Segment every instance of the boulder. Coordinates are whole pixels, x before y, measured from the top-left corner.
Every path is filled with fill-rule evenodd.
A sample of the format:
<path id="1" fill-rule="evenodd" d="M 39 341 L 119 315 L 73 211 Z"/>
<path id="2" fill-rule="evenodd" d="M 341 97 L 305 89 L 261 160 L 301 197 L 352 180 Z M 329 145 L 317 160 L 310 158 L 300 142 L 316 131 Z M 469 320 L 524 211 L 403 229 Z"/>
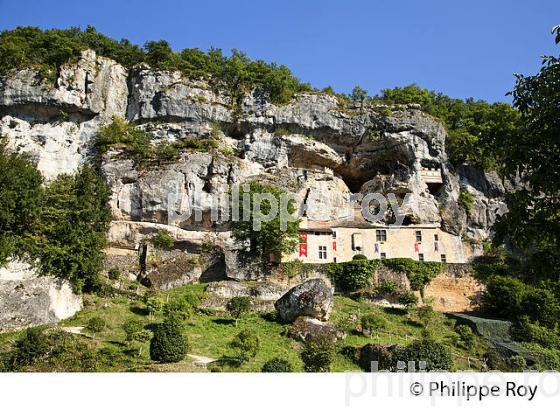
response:
<path id="1" fill-rule="evenodd" d="M 328 320 L 330 314 L 333 306 L 334 298 L 334 289 L 330 286 L 322 279 L 311 279 L 291 289 L 275 303 L 275 307 L 281 319 L 287 322 L 294 322 L 299 316 L 307 316 L 324 321 Z"/>
<path id="2" fill-rule="evenodd" d="M 206 289 L 205 297 L 201 305 L 201 307 L 218 310 L 225 310 L 229 300 L 234 297 L 251 297 L 251 309 L 254 311 L 270 311 L 274 310 L 274 302 L 277 300 L 286 292 L 287 288 L 271 282 L 261 282 L 254 284 L 244 283 L 230 280 L 210 283 Z"/>
<path id="3" fill-rule="evenodd" d="M 289 336 L 297 340 L 304 342 L 309 342 L 318 339 L 328 339 L 334 343 L 346 336 L 344 332 L 338 329 L 333 324 L 322 322 L 318 319 L 307 317 L 298 317 L 290 327 L 288 333 Z"/>
<path id="4" fill-rule="evenodd" d="M 82 298 L 74 293 L 69 282 L 61 279 L 45 276 L 39 276 L 34 268 L 28 263 L 12 260 L 0 269 L 0 332 L 17 330 L 28 327 L 54 323 L 72 316 L 82 308 Z"/>

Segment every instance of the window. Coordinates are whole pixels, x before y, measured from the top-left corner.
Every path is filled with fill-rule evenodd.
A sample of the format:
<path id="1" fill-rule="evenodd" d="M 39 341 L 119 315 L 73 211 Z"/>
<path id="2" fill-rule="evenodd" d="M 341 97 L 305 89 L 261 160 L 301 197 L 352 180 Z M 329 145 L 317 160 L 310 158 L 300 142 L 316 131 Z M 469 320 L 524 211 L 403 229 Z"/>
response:
<path id="1" fill-rule="evenodd" d="M 385 230 L 376 230 L 376 240 L 379 242 L 385 242 L 387 239 L 387 231 Z"/>
<path id="2" fill-rule="evenodd" d="M 419 261 L 424 261 L 424 257 L 423 253 L 419 253 L 418 255 Z"/>
<path id="3" fill-rule="evenodd" d="M 327 259 L 327 247 L 325 246 L 319 246 L 319 250 L 318 255 L 319 255 L 319 259 Z"/>
<path id="4" fill-rule="evenodd" d="M 380 258 L 382 259 L 386 259 L 386 254 L 387 253 L 383 252 L 381 253 L 380 254 Z"/>
<path id="5" fill-rule="evenodd" d="M 439 239 L 439 238 L 438 234 L 434 234 L 434 241 L 436 241 L 436 243 Z"/>
<path id="6" fill-rule="evenodd" d="M 359 233 L 356 233 L 352 234 L 352 249 L 356 251 L 361 251 L 362 247 L 362 235 Z"/>
<path id="7" fill-rule="evenodd" d="M 446 263 L 446 256 L 445 254 L 441 254 L 441 261 L 442 263 Z"/>
<path id="8" fill-rule="evenodd" d="M 332 238 L 335 239 L 336 239 L 337 235 L 336 236 L 336 231 L 332 231 Z"/>
<path id="9" fill-rule="evenodd" d="M 415 232 L 416 238 L 416 242 L 422 242 L 422 233 L 421 231 L 417 231 Z"/>

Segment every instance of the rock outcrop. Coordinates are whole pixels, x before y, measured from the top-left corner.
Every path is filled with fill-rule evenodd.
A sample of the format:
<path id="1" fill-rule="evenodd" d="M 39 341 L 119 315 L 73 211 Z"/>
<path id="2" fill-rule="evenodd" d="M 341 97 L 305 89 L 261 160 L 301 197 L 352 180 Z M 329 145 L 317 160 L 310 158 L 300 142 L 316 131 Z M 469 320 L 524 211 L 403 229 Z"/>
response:
<path id="1" fill-rule="evenodd" d="M 43 324 L 54 323 L 72 316 L 82 308 L 82 300 L 81 296 L 74 294 L 70 285 L 67 281 L 47 276 L 38 276 L 36 271 L 28 263 L 17 261 L 9 261 L 6 266 L 0 268 L 0 332 L 11 331 L 31 326 L 35 326 Z"/>
<path id="2" fill-rule="evenodd" d="M 288 322 L 292 322 L 302 315 L 324 321 L 328 320 L 330 314 L 334 303 L 334 289 L 321 279 L 312 279 L 292 288 L 275 303 L 275 307 L 281 320 Z"/>

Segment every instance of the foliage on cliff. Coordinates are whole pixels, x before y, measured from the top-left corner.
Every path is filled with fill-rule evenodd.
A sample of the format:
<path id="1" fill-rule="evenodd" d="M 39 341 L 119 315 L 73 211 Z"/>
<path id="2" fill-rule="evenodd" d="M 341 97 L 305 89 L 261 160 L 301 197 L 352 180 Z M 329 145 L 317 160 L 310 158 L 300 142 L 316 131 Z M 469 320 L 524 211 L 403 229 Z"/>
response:
<path id="1" fill-rule="evenodd" d="M 147 63 L 156 69 L 181 71 L 186 77 L 197 79 L 201 78 L 210 81 L 214 86 L 226 88 L 233 99 L 239 98 L 240 94 L 255 88 L 263 88 L 275 103 L 288 103 L 296 92 L 310 89 L 309 85 L 300 82 L 286 66 L 251 59 L 244 53 L 234 49 L 230 56 L 225 56 L 220 49 L 211 49 L 205 52 L 195 48 L 188 48 L 178 52 L 173 51 L 165 40 L 147 42 L 142 48 L 125 39 L 117 41 L 97 32 L 94 27 L 88 26 L 84 31 L 79 28 L 42 30 L 35 27 L 19 27 L 13 30 L 3 31 L 0 35 L 0 75 L 6 74 L 9 70 L 31 67 L 37 68 L 43 77 L 54 80 L 60 66 L 66 63 L 76 61 L 84 49 L 92 49 L 99 55 L 110 58 L 129 68 L 140 63 Z"/>

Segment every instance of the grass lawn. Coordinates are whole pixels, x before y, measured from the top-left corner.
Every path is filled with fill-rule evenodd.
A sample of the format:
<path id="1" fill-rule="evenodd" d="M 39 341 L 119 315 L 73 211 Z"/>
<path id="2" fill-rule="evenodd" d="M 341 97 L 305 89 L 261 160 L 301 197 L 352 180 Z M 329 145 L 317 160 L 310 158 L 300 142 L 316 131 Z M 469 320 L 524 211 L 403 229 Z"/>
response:
<path id="1" fill-rule="evenodd" d="M 229 371 L 259 372 L 265 362 L 275 357 L 283 358 L 291 362 L 296 371 L 304 371 L 300 355 L 302 344 L 287 336 L 288 325 L 277 322 L 273 313 L 251 313 L 242 318 L 237 327 L 226 312 L 204 310 L 193 313 L 185 322 L 184 334 L 188 338 L 190 349 L 189 354 L 218 359 L 235 357 L 235 353 L 228 344 L 240 330 L 249 330 L 260 338 L 260 348 L 256 357 Z M 67 327 L 86 326 L 90 319 L 96 317 L 103 318 L 107 325 L 100 333 L 92 334 L 84 328 L 85 335 L 75 335 L 96 350 L 108 348 L 119 353 L 122 360 L 117 358 L 114 363 L 107 364 L 102 370 L 109 371 L 208 371 L 202 367 L 194 365 L 192 359 L 187 357 L 182 363 L 160 364 L 152 362 L 149 357 L 149 342 L 136 343 L 133 351 L 126 342 L 122 326 L 128 319 L 136 319 L 148 327 L 163 320 L 162 312 L 147 316 L 144 304 L 139 301 L 132 301 L 127 298 L 105 298 L 93 295 L 84 295 L 84 309 L 71 318 L 60 323 L 55 327 Z M 406 311 L 376 306 L 369 302 L 357 301 L 337 295 L 330 321 L 346 331 L 347 336 L 340 342 L 340 349 L 346 346 L 357 347 L 370 343 L 407 344 L 420 337 L 425 327 L 410 319 Z M 485 350 L 485 344 L 479 340 L 471 352 L 462 349 L 457 341 L 457 334 L 453 331 L 454 322 L 437 312 L 430 325 L 435 328 L 434 337 L 450 347 L 454 356 L 456 370 L 469 369 L 466 357 L 471 357 L 471 363 L 476 364 Z M 368 338 L 357 331 L 361 314 L 375 313 L 384 319 L 385 325 Z M 165 302 L 182 299 L 190 292 L 203 299 L 205 285 L 193 284 L 170 290 L 160 295 Z M 360 371 L 359 367 L 340 352 L 332 365 L 332 371 Z M 19 331 L 0 335 L 0 351 L 7 349 L 23 332 Z"/>

